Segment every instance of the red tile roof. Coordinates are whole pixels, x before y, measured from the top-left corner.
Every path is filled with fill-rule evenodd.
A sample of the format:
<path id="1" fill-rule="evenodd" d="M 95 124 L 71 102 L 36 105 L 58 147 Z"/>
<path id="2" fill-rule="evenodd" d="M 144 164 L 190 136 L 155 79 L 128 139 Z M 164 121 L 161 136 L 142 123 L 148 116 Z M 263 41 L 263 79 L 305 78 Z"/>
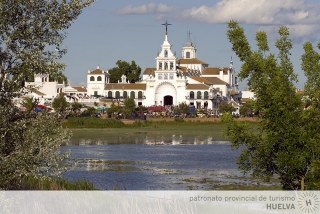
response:
<path id="1" fill-rule="evenodd" d="M 81 86 L 76 86 L 72 88 L 76 89 L 78 92 L 87 92 L 87 89 Z"/>
<path id="2" fill-rule="evenodd" d="M 155 73 L 156 68 L 147 68 L 145 69 L 143 74 L 148 75 L 154 75 Z"/>
<path id="3" fill-rule="evenodd" d="M 104 71 L 100 69 L 96 69 L 92 71 L 89 72 L 91 73 L 88 73 L 88 75 L 93 74 L 103 74 L 104 72 Z"/>
<path id="4" fill-rule="evenodd" d="M 202 71 L 202 75 L 219 75 L 220 73 L 221 68 L 215 67 L 208 67 L 210 68 L 206 68 Z M 229 68 L 223 68 L 223 74 L 228 74 L 228 72 Z"/>
<path id="5" fill-rule="evenodd" d="M 192 58 L 194 59 L 181 59 L 177 60 L 177 64 L 198 64 L 207 65 L 209 64 L 196 58 Z"/>
<path id="6" fill-rule="evenodd" d="M 201 83 L 203 83 L 209 85 L 227 85 L 229 84 L 224 81 L 216 77 L 189 77 Z"/>
<path id="7" fill-rule="evenodd" d="M 105 90 L 146 90 L 146 84 L 136 83 L 110 83 L 105 86 Z"/>
<path id="8" fill-rule="evenodd" d="M 209 86 L 204 84 L 188 84 L 186 88 L 188 90 L 208 90 L 209 88 Z"/>

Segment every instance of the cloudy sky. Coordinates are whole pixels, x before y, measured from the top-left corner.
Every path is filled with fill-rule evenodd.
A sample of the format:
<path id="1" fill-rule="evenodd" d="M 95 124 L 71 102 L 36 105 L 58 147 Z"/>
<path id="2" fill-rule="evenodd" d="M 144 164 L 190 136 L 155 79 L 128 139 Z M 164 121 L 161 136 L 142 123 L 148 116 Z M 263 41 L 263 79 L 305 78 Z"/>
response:
<path id="1" fill-rule="evenodd" d="M 303 87 L 305 79 L 300 68 L 300 58 L 302 53 L 302 46 L 305 41 L 312 41 L 315 45 L 320 39 L 320 0 L 210 0 L 198 1 L 178 0 L 172 1 L 166 0 L 158 1 L 136 0 L 120 0 L 114 1 L 96 0 L 96 2 L 82 13 L 69 30 L 65 45 L 69 52 L 62 60 L 67 64 L 66 73 L 72 85 L 85 84 L 87 71 L 99 66 L 104 69 L 111 69 L 119 59 L 129 61 L 135 60 L 142 70 L 147 67 L 155 67 L 155 58 L 164 38 L 165 29 L 161 24 L 167 20 L 171 25 L 168 30 L 168 37 L 178 58 L 181 56 L 181 49 L 187 40 L 188 31 L 191 31 L 191 39 L 197 47 L 197 57 L 215 67 L 228 66 L 232 56 L 236 70 L 240 70 L 241 64 L 233 52 L 226 36 L 227 22 L 232 19 L 237 21 L 245 28 L 248 38 L 254 47 L 254 37 L 256 31 L 263 30 L 268 33 L 270 47 L 277 37 L 276 31 L 281 24 L 289 27 L 294 45 L 292 52 L 292 60 L 300 80 L 297 87 Z M 242 84 L 243 89 L 246 84 Z"/>

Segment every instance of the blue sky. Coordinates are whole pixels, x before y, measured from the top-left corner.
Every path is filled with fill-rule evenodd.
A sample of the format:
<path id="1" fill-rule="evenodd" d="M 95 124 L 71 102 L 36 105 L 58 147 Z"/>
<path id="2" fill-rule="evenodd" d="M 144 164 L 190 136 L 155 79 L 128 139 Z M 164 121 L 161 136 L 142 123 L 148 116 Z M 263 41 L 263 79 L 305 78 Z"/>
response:
<path id="1" fill-rule="evenodd" d="M 252 46 L 255 44 L 254 37 L 256 31 L 263 30 L 267 32 L 269 37 L 269 45 L 273 47 L 274 41 L 277 37 L 276 31 L 280 25 L 287 25 L 290 29 L 294 45 L 292 52 L 292 61 L 299 76 L 298 87 L 302 88 L 305 81 L 303 73 L 300 68 L 300 60 L 303 42 L 310 41 L 315 44 L 319 40 L 320 26 L 320 2 L 316 0 L 218 0 L 196 1 L 178 0 L 172 1 L 166 0 L 158 1 L 136 0 L 119 0 L 115 1 L 97 0 L 94 4 L 87 8 L 83 12 L 68 30 L 64 45 L 69 50 L 62 61 L 67 65 L 65 73 L 72 85 L 85 85 L 87 71 L 93 69 L 98 65 L 104 69 L 109 69 L 115 66 L 116 61 L 120 59 L 128 61 L 134 60 L 143 70 L 147 67 L 155 67 L 155 58 L 164 38 L 165 29 L 161 24 L 167 20 L 171 25 L 168 30 L 168 38 L 177 54 L 177 58 L 181 56 L 181 49 L 187 40 L 187 32 L 191 31 L 191 39 L 197 47 L 197 57 L 215 67 L 222 67 L 229 66 L 230 58 L 233 57 L 235 69 L 239 71 L 241 64 L 233 52 L 226 35 L 227 27 L 227 22 L 231 19 L 237 20 L 245 29 Z M 245 88 L 244 82 L 241 88 Z"/>

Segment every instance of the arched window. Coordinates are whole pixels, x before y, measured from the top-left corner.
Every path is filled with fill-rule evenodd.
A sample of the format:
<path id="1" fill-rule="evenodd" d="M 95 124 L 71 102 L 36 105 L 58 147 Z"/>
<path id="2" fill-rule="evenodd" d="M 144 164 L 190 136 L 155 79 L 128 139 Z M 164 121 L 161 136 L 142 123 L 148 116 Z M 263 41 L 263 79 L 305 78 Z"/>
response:
<path id="1" fill-rule="evenodd" d="M 124 91 L 123 93 L 123 97 L 125 100 L 128 96 L 128 95 L 127 91 Z"/>
<path id="2" fill-rule="evenodd" d="M 139 91 L 138 94 L 138 99 L 142 99 L 142 91 Z"/>
<path id="3" fill-rule="evenodd" d="M 190 57 L 190 52 L 186 52 L 186 58 L 189 59 Z"/>
<path id="4" fill-rule="evenodd" d="M 109 91 L 108 94 L 108 98 L 112 98 L 112 91 Z"/>
<path id="5" fill-rule="evenodd" d="M 159 62 L 159 70 L 162 70 L 162 62 Z"/>
<path id="6" fill-rule="evenodd" d="M 168 57 L 168 51 L 166 49 L 164 52 L 164 57 Z"/>
<path id="7" fill-rule="evenodd" d="M 194 92 L 192 90 L 190 93 L 190 99 L 194 99 Z"/>
<path id="8" fill-rule="evenodd" d="M 168 63 L 166 61 L 164 64 L 164 70 L 168 70 Z"/>
<path id="9" fill-rule="evenodd" d="M 115 96 L 116 99 L 119 99 L 120 97 L 120 92 L 118 91 L 116 91 Z"/>
<path id="10" fill-rule="evenodd" d="M 199 90 L 197 93 L 197 99 L 201 99 L 201 92 Z"/>
<path id="11" fill-rule="evenodd" d="M 132 91 L 130 93 L 130 98 L 135 98 L 135 93 L 136 92 Z"/>
<path id="12" fill-rule="evenodd" d="M 208 99 L 208 92 L 206 90 L 204 93 L 204 99 Z"/>
<path id="13" fill-rule="evenodd" d="M 95 81 L 95 80 L 94 76 L 91 76 L 90 79 L 90 81 Z"/>
<path id="14" fill-rule="evenodd" d="M 97 81 L 102 81 L 102 77 L 100 76 L 98 76 L 97 79 Z"/>

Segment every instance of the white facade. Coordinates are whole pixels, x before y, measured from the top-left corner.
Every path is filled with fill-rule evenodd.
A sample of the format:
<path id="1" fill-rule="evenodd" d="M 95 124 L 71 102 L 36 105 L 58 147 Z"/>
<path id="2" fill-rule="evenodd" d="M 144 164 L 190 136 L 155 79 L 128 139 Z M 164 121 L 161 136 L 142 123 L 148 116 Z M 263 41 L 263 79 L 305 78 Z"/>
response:
<path id="1" fill-rule="evenodd" d="M 50 81 L 49 79 L 49 75 L 47 74 L 36 74 L 34 80 L 34 82 L 26 82 L 25 85 L 28 88 L 33 88 L 32 92 L 33 94 L 39 96 L 36 98 L 43 98 L 48 100 L 52 100 L 53 99 L 60 93 L 64 92 L 64 87 L 65 87 L 64 83 L 60 84 L 56 81 Z M 37 93 L 36 94 L 33 92 L 37 91 Z"/>
<path id="2" fill-rule="evenodd" d="M 87 74 L 87 94 L 90 96 L 105 96 L 104 91 L 105 86 L 108 82 L 109 84 L 109 75 L 108 71 L 105 71 L 99 68 L 99 65 L 95 70 L 91 71 L 89 70 Z"/>
<path id="3" fill-rule="evenodd" d="M 255 100 L 255 96 L 254 92 L 250 91 L 246 90 L 248 91 L 241 91 L 241 98 L 244 99 L 250 99 Z"/>

